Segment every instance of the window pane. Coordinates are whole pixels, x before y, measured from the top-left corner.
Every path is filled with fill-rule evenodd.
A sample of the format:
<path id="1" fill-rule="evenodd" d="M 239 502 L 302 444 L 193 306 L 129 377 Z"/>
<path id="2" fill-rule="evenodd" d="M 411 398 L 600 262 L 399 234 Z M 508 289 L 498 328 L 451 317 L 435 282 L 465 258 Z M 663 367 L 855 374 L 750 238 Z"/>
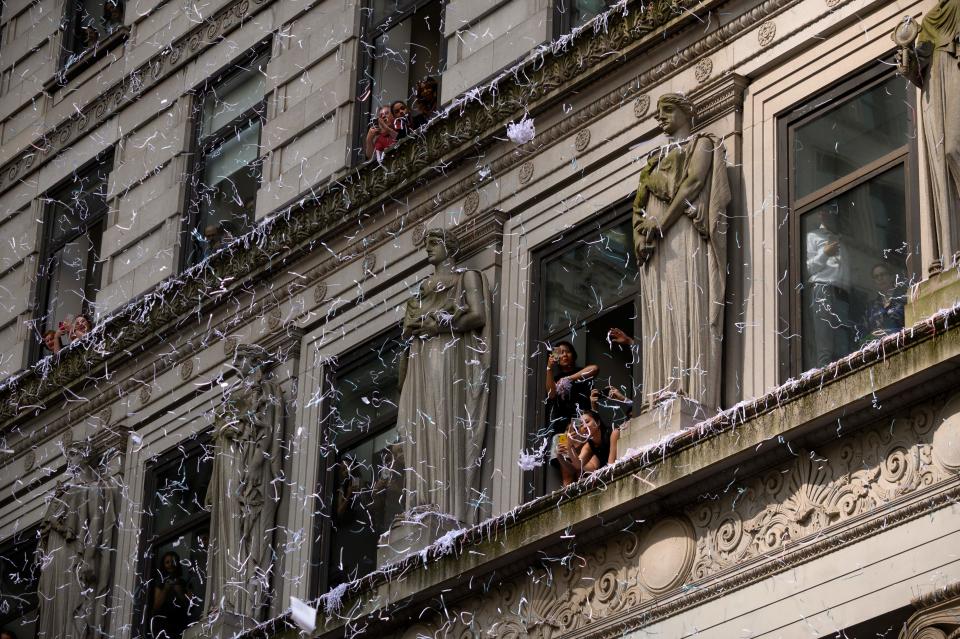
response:
<path id="1" fill-rule="evenodd" d="M 909 140 L 911 116 L 907 100 L 907 83 L 897 75 L 896 75 L 796 129 L 794 133 L 793 165 L 795 197 L 803 197 L 907 144 Z"/>
<path id="2" fill-rule="evenodd" d="M 358 365 L 336 376 L 336 396 L 331 424 L 335 438 L 340 439 L 344 435 L 368 432 L 377 426 L 395 421 L 399 394 L 398 382 L 403 343 L 394 338 L 381 343 Z"/>
<path id="3" fill-rule="evenodd" d="M 200 239 L 205 244 L 201 257 L 205 257 L 222 243 L 247 232 L 253 223 L 255 213 L 256 197 L 260 181 L 259 142 L 261 125 L 258 118 L 249 122 L 247 126 L 207 153 L 204 159 L 204 168 L 200 184 L 198 185 L 201 209 L 199 223 Z"/>
<path id="4" fill-rule="evenodd" d="M 558 0 L 561 12 L 570 11 L 570 19 L 569 21 L 570 29 L 583 25 L 607 9 L 607 4 L 605 0 Z"/>
<path id="5" fill-rule="evenodd" d="M 36 631 L 35 625 L 37 613 L 39 572 L 36 559 L 37 539 L 35 531 L 21 534 L 22 541 L 6 547 L 0 554 L 0 629 L 14 632 L 19 639 L 32 639 Z"/>
<path id="6" fill-rule="evenodd" d="M 258 104 L 263 100 L 266 89 L 266 81 L 265 70 L 267 61 L 266 57 L 261 57 L 250 63 L 244 72 L 211 89 L 204 97 L 201 137 L 206 137 L 216 132 Z"/>
<path id="7" fill-rule="evenodd" d="M 188 625 L 198 620 L 202 612 L 205 590 L 206 555 L 208 544 L 208 525 L 206 521 L 202 526 L 155 547 L 152 551 L 152 562 L 149 576 L 146 627 L 147 636 L 153 639 L 179 639 Z"/>
<path id="8" fill-rule="evenodd" d="M 77 315 L 83 312 L 86 286 L 90 257 L 91 242 L 87 236 L 81 236 L 52 255 L 48 263 L 48 301 L 44 326 L 47 329 L 56 330 L 58 322 L 69 322 Z"/>
<path id="9" fill-rule="evenodd" d="M 372 86 L 372 110 L 396 100 L 409 100 L 413 94 L 416 81 L 428 76 L 439 76 L 441 72 L 441 60 L 444 43 L 442 28 L 442 3 L 434 2 L 421 7 L 408 17 L 377 36 L 373 43 Z"/>
<path id="10" fill-rule="evenodd" d="M 907 244 L 905 201 L 905 172 L 902 165 L 880 175 L 804 214 L 800 221 L 802 238 L 802 319 L 804 340 L 803 365 L 805 369 L 827 365 L 876 337 L 895 332 L 903 327 L 903 312 L 911 263 L 917 259 L 917 249 Z"/>
<path id="11" fill-rule="evenodd" d="M 632 230 L 628 221 L 584 238 L 562 254 L 546 261 L 543 268 L 544 337 L 561 330 L 572 328 L 584 319 L 608 309 L 623 298 L 633 295 L 636 291 L 637 271 L 633 254 Z"/>
<path id="12" fill-rule="evenodd" d="M 196 514 L 206 511 L 204 505 L 212 468 L 212 459 L 205 455 L 197 454 L 186 457 L 179 463 L 161 470 L 156 476 L 156 492 L 153 497 L 154 532 L 160 535 Z"/>
<path id="13" fill-rule="evenodd" d="M 394 427 L 349 449 L 339 456 L 333 472 L 333 515 L 331 519 L 331 548 L 329 562 L 329 587 L 374 571 L 377 566 L 377 548 L 380 535 L 387 531 L 394 517 L 402 511 L 402 448 L 398 441 L 397 429 Z"/>

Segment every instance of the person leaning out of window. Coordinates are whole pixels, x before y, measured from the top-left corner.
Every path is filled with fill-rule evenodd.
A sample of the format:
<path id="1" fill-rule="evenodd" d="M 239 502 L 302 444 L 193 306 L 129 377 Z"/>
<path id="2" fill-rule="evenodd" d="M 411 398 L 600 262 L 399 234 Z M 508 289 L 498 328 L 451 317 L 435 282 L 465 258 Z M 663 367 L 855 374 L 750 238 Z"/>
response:
<path id="1" fill-rule="evenodd" d="M 603 423 L 598 413 L 591 411 L 587 411 L 577 418 L 571 420 L 566 431 L 558 436 L 557 455 L 563 486 L 567 486 L 581 478 L 584 474 L 595 471 L 607 464 L 610 456 L 610 431 Z"/>
<path id="2" fill-rule="evenodd" d="M 380 107 L 377 111 L 377 120 L 368 130 L 365 140 L 364 150 L 367 159 L 372 159 L 376 156 L 381 156 L 383 152 L 397 142 L 398 138 L 398 133 L 394 126 L 394 117 L 391 106 L 385 105 Z"/>
<path id="3" fill-rule="evenodd" d="M 564 431 L 571 420 L 583 413 L 591 410 L 590 396 L 594 379 L 600 368 L 592 363 L 580 368 L 576 363 L 577 353 L 572 343 L 568 341 L 560 341 L 553 348 L 550 355 L 546 372 L 547 411 L 548 423 L 552 433 L 559 433 Z"/>

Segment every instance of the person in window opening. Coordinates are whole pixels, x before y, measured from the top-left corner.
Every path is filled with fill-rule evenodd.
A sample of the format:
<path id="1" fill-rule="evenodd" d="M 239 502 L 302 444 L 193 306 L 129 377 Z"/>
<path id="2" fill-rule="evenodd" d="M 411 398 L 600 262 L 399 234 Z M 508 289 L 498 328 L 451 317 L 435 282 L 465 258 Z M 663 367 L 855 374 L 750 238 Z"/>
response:
<path id="1" fill-rule="evenodd" d="M 77 314 L 69 328 L 69 335 L 71 342 L 79 340 L 91 330 L 93 324 L 89 315 L 85 314 Z"/>
<path id="2" fill-rule="evenodd" d="M 410 120 L 409 111 L 405 102 L 401 100 L 396 100 L 391 105 L 391 111 L 394 119 L 393 124 L 393 128 L 397 134 L 397 140 L 402 139 L 407 136 L 410 124 Z"/>
<path id="3" fill-rule="evenodd" d="M 7 630 L 0 630 L 0 639 L 17 639 L 17 635 L 13 631 Z"/>
<path id="4" fill-rule="evenodd" d="M 547 410 L 548 425 L 552 433 L 562 433 L 572 419 L 591 409 L 590 402 L 590 393 L 592 389 L 593 381 L 599 370 L 597 365 L 589 364 L 581 368 L 576 364 L 577 354 L 572 342 L 561 341 L 556 343 L 550 355 L 546 372 Z"/>
<path id="5" fill-rule="evenodd" d="M 53 354 L 59 353 L 62 348 L 61 335 L 60 330 L 51 330 L 44 331 L 43 336 L 43 342 L 48 351 Z"/>
<path id="6" fill-rule="evenodd" d="M 162 556 L 160 564 L 160 580 L 152 585 L 150 630 L 151 636 L 155 639 L 179 639 L 191 621 L 191 600 L 193 596 L 188 584 L 182 577 L 182 569 L 179 554 L 170 550 Z"/>
<path id="7" fill-rule="evenodd" d="M 365 142 L 365 154 L 368 159 L 372 159 L 376 155 L 378 156 L 391 146 L 397 142 L 397 131 L 393 128 L 394 120 L 393 114 L 390 106 L 380 106 L 377 112 L 377 121 L 368 131 Z"/>
<path id="8" fill-rule="evenodd" d="M 560 435 L 557 448 L 562 484 L 567 486 L 581 478 L 584 474 L 595 471 L 607 464 L 610 454 L 610 430 L 606 428 L 597 412 L 590 410 L 583 413 L 580 417 L 570 420 L 566 432 Z"/>
<path id="9" fill-rule="evenodd" d="M 427 76 L 418 82 L 416 86 L 416 97 L 414 101 L 414 105 L 415 113 L 412 119 L 412 129 L 418 129 L 425 125 L 435 113 L 437 109 L 438 91 L 439 86 L 437 80 L 431 76 Z"/>
<path id="10" fill-rule="evenodd" d="M 862 335 L 862 344 L 900 331 L 904 327 L 906 294 L 905 288 L 890 265 L 884 262 L 877 262 L 871 270 L 872 278 L 877 291 L 874 297 L 867 305 L 861 327 Z"/>
<path id="11" fill-rule="evenodd" d="M 817 212 L 818 226 L 806 233 L 806 263 L 808 282 L 812 290 L 809 294 L 813 313 L 813 337 L 815 344 L 816 366 L 822 367 L 850 352 L 848 272 L 844 247 L 836 230 L 837 214 L 836 209 L 824 207 Z"/>

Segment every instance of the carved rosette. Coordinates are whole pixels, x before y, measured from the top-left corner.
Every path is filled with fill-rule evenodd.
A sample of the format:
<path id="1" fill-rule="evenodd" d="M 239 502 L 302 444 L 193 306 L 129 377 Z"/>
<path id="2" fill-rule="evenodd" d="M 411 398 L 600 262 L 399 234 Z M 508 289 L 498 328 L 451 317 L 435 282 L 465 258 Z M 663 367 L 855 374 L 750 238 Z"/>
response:
<path id="1" fill-rule="evenodd" d="M 232 358 L 240 341 L 239 337 L 233 336 L 227 337 L 224 341 L 224 353 L 228 358 Z"/>
<path id="2" fill-rule="evenodd" d="M 713 71 L 713 63 L 711 58 L 703 58 L 695 64 L 694 74 L 698 83 L 703 83 L 710 77 Z"/>
<path id="3" fill-rule="evenodd" d="M 266 323 L 269 330 L 276 330 L 280 325 L 282 321 L 282 314 L 279 307 L 273 307 L 266 315 Z"/>
<path id="4" fill-rule="evenodd" d="M 533 176 L 534 172 L 534 165 L 532 161 L 527 161 L 520 166 L 518 179 L 521 184 L 525 184 L 530 182 Z"/>
<path id="5" fill-rule="evenodd" d="M 767 21 L 760 26 L 758 30 L 758 41 L 761 47 L 765 47 L 772 43 L 776 36 L 776 24 L 772 21 Z"/>
<path id="6" fill-rule="evenodd" d="M 192 377 L 194 368 L 194 364 L 192 358 L 184 361 L 180 366 L 178 370 L 178 375 L 182 381 L 188 381 Z"/>
<path id="7" fill-rule="evenodd" d="M 641 119 L 648 113 L 650 106 L 650 97 L 647 95 L 642 95 L 635 100 L 633 106 L 633 112 L 636 118 Z"/>
<path id="8" fill-rule="evenodd" d="M 474 215 L 477 211 L 479 207 L 480 199 L 479 193 L 476 191 L 472 191 L 464 198 L 463 210 L 465 215 L 470 216 Z"/>
<path id="9" fill-rule="evenodd" d="M 321 304 L 325 302 L 327 298 L 327 291 L 328 291 L 326 283 L 320 283 L 315 286 L 314 291 L 314 301 L 317 305 Z"/>
<path id="10" fill-rule="evenodd" d="M 361 266 L 362 268 L 362 277 L 365 279 L 370 276 L 375 275 L 375 271 L 377 264 L 376 254 L 370 253 L 363 258 Z"/>
<path id="11" fill-rule="evenodd" d="M 421 222 L 416 225 L 413 230 L 412 236 L 412 240 L 414 247 L 418 247 L 422 245 L 426 232 L 426 224 Z"/>
<path id="12" fill-rule="evenodd" d="M 145 384 L 140 388 L 139 395 L 139 401 L 141 405 L 145 405 L 149 403 L 151 396 L 152 391 L 149 384 Z"/>
<path id="13" fill-rule="evenodd" d="M 576 151 L 581 153 L 586 150 L 589 145 L 591 138 L 591 133 L 589 129 L 583 129 L 575 136 L 574 144 Z"/>

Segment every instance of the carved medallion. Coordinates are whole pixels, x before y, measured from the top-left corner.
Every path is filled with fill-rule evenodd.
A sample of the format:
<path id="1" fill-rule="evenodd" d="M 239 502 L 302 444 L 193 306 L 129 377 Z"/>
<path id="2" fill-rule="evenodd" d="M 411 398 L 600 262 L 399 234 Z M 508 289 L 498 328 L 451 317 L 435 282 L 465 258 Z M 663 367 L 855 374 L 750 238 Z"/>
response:
<path id="1" fill-rule="evenodd" d="M 269 330 L 273 330 L 277 329 L 280 325 L 282 320 L 282 314 L 279 307 L 274 307 L 268 312 L 266 316 L 266 320 L 267 326 Z"/>
<path id="2" fill-rule="evenodd" d="M 425 236 L 426 230 L 426 225 L 423 223 L 419 223 L 413 228 L 412 240 L 415 247 L 419 247 L 423 242 Z"/>
<path id="3" fill-rule="evenodd" d="M 64 451 L 72 444 L 74 440 L 72 430 L 67 430 L 62 436 L 60 442 L 61 447 Z"/>
<path id="4" fill-rule="evenodd" d="M 695 77 L 698 82 L 702 83 L 710 77 L 713 71 L 713 61 L 709 58 L 704 58 L 697 62 L 695 69 Z"/>
<path id="5" fill-rule="evenodd" d="M 669 517 L 658 522 L 651 528 L 645 537 L 641 548 L 639 564 L 640 580 L 647 589 L 655 594 L 661 594 L 681 585 L 690 574 L 695 556 L 696 546 L 693 527 L 685 517 Z"/>
<path id="6" fill-rule="evenodd" d="M 373 275 L 377 264 L 376 258 L 375 254 L 372 253 L 365 256 L 363 260 L 362 265 L 363 276 L 365 277 L 368 275 Z"/>
<path id="7" fill-rule="evenodd" d="M 101 426 L 106 426 L 110 424 L 112 416 L 112 408 L 108 406 L 100 411 L 97 415 Z"/>
<path id="8" fill-rule="evenodd" d="M 240 341 L 238 337 L 232 336 L 224 339 L 224 352 L 227 357 L 232 357 Z"/>
<path id="9" fill-rule="evenodd" d="M 139 394 L 139 400 L 141 405 L 146 405 L 150 401 L 151 395 L 151 389 L 150 385 L 145 385 L 141 387 Z"/>
<path id="10" fill-rule="evenodd" d="M 634 100 L 633 109 L 634 115 L 639 119 L 644 117 L 649 110 L 650 104 L 650 99 L 648 95 L 643 95 Z"/>
<path id="11" fill-rule="evenodd" d="M 522 164 L 519 171 L 519 183 L 524 184 L 529 183 L 532 178 L 534 171 L 534 167 L 533 162 L 529 161 Z"/>
<path id="12" fill-rule="evenodd" d="M 830 8 L 834 8 L 841 4 L 842 0 L 826 0 L 826 5 Z"/>
<path id="13" fill-rule="evenodd" d="M 187 359 L 180 365 L 179 370 L 179 376 L 181 380 L 186 381 L 192 377 L 194 364 L 192 359 Z"/>
<path id="14" fill-rule="evenodd" d="M 476 191 L 471 191 L 464 200 L 463 208 L 465 215 L 471 216 L 476 213 L 479 207 L 480 199 L 479 193 Z"/>
<path id="15" fill-rule="evenodd" d="M 960 471 L 960 394 L 953 396 L 946 404 L 940 414 L 940 419 L 933 436 L 933 454 L 936 460 L 948 470 L 955 472 Z"/>
<path id="16" fill-rule="evenodd" d="M 591 133 L 589 129 L 583 129 L 577 133 L 574 143 L 575 147 L 578 152 L 583 152 L 589 145 L 591 137 Z"/>
<path id="17" fill-rule="evenodd" d="M 774 39 L 776 35 L 776 24 L 772 21 L 767 21 L 760 26 L 758 30 L 758 39 L 760 46 L 765 47 L 769 45 Z"/>
<path id="18" fill-rule="evenodd" d="M 36 460 L 36 456 L 35 451 L 31 449 L 26 452 L 24 456 L 23 463 L 24 472 L 29 472 L 34 466 Z"/>
<path id="19" fill-rule="evenodd" d="M 324 282 L 319 284 L 314 287 L 314 297 L 315 303 L 319 305 L 326 301 L 327 297 L 327 286 Z"/>

